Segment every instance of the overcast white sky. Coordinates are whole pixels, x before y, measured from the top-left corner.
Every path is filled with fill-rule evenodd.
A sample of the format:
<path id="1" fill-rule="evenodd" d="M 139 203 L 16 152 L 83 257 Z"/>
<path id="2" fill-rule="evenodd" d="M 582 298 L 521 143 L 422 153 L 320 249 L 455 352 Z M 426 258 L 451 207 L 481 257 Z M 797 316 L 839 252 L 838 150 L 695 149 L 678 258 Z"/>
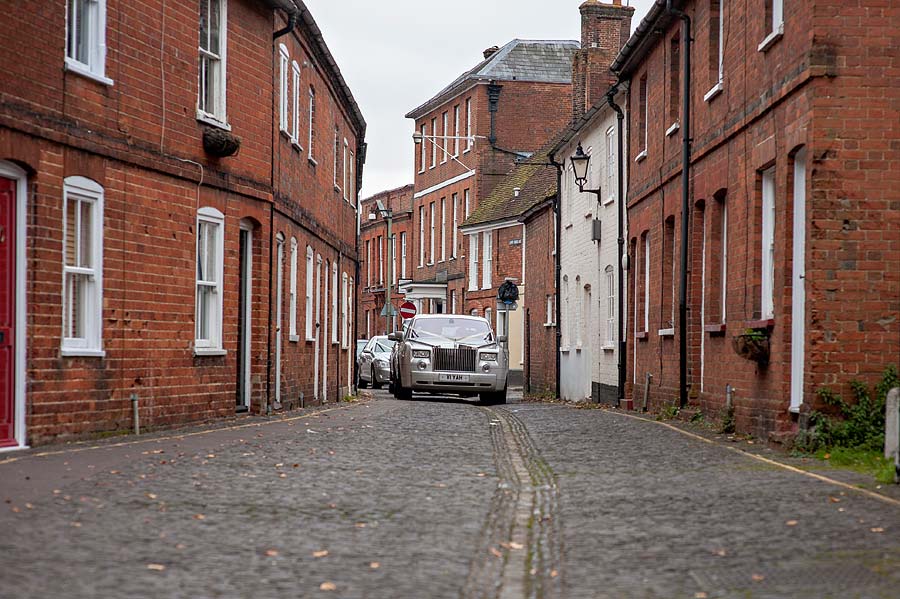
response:
<path id="1" fill-rule="evenodd" d="M 425 0 L 305 0 L 355 97 L 367 122 L 368 153 L 361 192 L 364 198 L 385 189 L 401 186 L 413 181 L 413 123 L 403 115 L 429 98 L 462 73 L 482 61 L 482 50 L 494 45 L 500 46 L 513 39 L 580 39 L 580 17 L 578 9 L 583 0 Z M 654 0 L 623 0 L 636 8 L 632 23 L 632 31 L 645 15 Z"/>

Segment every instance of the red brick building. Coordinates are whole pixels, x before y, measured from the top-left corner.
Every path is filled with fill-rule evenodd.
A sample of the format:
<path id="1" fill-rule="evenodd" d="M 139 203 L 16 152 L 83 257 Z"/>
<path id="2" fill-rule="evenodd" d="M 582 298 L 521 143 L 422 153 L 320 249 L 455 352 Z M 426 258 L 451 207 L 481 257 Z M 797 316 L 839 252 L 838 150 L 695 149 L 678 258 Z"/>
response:
<path id="1" fill-rule="evenodd" d="M 360 201 L 360 225 L 359 246 L 360 284 L 357 313 L 359 317 L 358 328 L 359 338 L 370 338 L 375 335 L 386 334 L 396 329 L 399 317 L 393 317 L 389 331 L 388 322 L 381 314 L 386 302 L 386 289 L 390 280 L 392 300 L 395 309 L 399 308 L 398 286 L 408 280 L 411 270 L 412 205 L 413 187 L 412 184 L 379 193 Z M 393 241 L 389 240 L 385 216 L 379 212 L 377 205 L 378 201 L 391 212 Z"/>
<path id="2" fill-rule="evenodd" d="M 685 342 L 686 395 L 706 413 L 724 409 L 726 384 L 733 387 L 737 429 L 758 435 L 789 431 L 796 426 L 798 412 L 816 402 L 816 391 L 825 386 L 849 396 L 851 379 L 874 383 L 886 366 L 900 360 L 900 210 L 896 191 L 900 185 L 900 120 L 900 74 L 890 64 L 900 41 L 900 12 L 885 3 L 821 0 L 800 3 L 703 0 L 672 3 L 690 17 L 691 31 L 658 0 L 612 66 L 629 85 L 628 216 L 630 258 L 629 331 L 631 398 L 639 403 L 648 390 L 651 407 L 680 401 L 680 340 Z M 691 121 L 686 187 L 682 187 L 682 127 L 687 128 L 681 103 L 687 81 Z M 683 256 L 687 280 L 684 302 L 680 301 Z M 690 37 L 691 72 L 687 74 L 683 57 Z M 687 189 L 687 216 L 682 215 L 682 190 Z M 682 231 L 686 231 L 687 251 L 681 250 Z"/>
<path id="3" fill-rule="evenodd" d="M 513 169 L 517 162 L 528 158 L 569 121 L 572 94 L 571 64 L 578 42 L 513 40 L 501 48 L 495 47 L 484 51 L 484 60 L 449 84 L 445 89 L 405 116 L 415 120 L 415 131 L 420 143 L 415 146 L 415 188 L 413 210 L 413 247 L 411 281 L 401 287 L 407 298 L 418 304 L 422 312 L 485 313 L 496 321 L 496 289 L 503 281 L 503 263 L 522 261 L 522 223 L 492 223 L 490 227 L 462 228 L 483 199 Z M 521 357 L 512 361 L 512 367 L 520 370 L 524 329 L 519 311 L 508 324 L 495 322 L 500 332 L 509 334 L 511 355 Z"/>
<path id="4" fill-rule="evenodd" d="M 23 4 L 0 22 L 0 249 L 0 446 L 18 446 L 132 428 L 132 398 L 138 402 L 141 425 L 152 428 L 338 399 L 350 383 L 352 357 L 349 313 L 356 268 L 356 192 L 363 165 L 365 122 L 313 18 L 300 0 L 161 0 L 138 3 L 74 0 Z"/>

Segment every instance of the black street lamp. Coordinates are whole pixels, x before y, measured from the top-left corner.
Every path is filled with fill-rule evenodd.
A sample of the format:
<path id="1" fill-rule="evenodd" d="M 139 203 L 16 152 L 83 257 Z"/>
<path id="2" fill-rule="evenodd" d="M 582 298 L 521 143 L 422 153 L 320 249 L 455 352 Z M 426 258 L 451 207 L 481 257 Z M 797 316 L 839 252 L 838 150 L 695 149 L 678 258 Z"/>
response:
<path id="1" fill-rule="evenodd" d="M 597 195 L 599 200 L 601 192 L 600 188 L 593 190 L 583 188 L 587 181 L 590 158 L 583 150 L 582 146 L 579 142 L 575 153 L 570 159 L 573 169 L 575 177 L 575 181 L 581 193 L 593 193 Z"/>

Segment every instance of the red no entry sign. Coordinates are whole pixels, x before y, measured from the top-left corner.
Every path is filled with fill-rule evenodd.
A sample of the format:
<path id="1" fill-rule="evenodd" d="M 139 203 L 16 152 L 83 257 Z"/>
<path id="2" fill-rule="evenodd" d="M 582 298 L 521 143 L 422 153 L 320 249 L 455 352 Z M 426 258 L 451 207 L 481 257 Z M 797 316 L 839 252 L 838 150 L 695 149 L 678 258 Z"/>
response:
<path id="1" fill-rule="evenodd" d="M 400 316 L 404 319 L 411 319 L 416 315 L 417 311 L 416 306 L 411 302 L 407 301 L 402 304 L 399 309 Z"/>

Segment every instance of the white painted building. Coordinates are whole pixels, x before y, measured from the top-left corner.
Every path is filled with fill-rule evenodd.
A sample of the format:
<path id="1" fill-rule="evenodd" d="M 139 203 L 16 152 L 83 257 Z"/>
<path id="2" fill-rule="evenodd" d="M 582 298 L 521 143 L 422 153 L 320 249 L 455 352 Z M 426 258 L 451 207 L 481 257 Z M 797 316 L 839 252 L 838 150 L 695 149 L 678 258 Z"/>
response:
<path id="1" fill-rule="evenodd" d="M 560 191 L 561 247 L 560 265 L 561 269 L 559 294 L 560 308 L 560 397 L 572 401 L 590 400 L 610 403 L 615 403 L 618 386 L 618 323 L 617 319 L 618 269 L 618 125 L 615 111 L 603 100 L 592 108 L 564 137 L 553 152 L 554 160 L 566 163 Z M 580 144 L 590 158 L 588 175 L 582 193 L 576 183 L 571 159 Z M 617 99 L 620 106 L 624 106 L 624 94 L 618 94 Z"/>

